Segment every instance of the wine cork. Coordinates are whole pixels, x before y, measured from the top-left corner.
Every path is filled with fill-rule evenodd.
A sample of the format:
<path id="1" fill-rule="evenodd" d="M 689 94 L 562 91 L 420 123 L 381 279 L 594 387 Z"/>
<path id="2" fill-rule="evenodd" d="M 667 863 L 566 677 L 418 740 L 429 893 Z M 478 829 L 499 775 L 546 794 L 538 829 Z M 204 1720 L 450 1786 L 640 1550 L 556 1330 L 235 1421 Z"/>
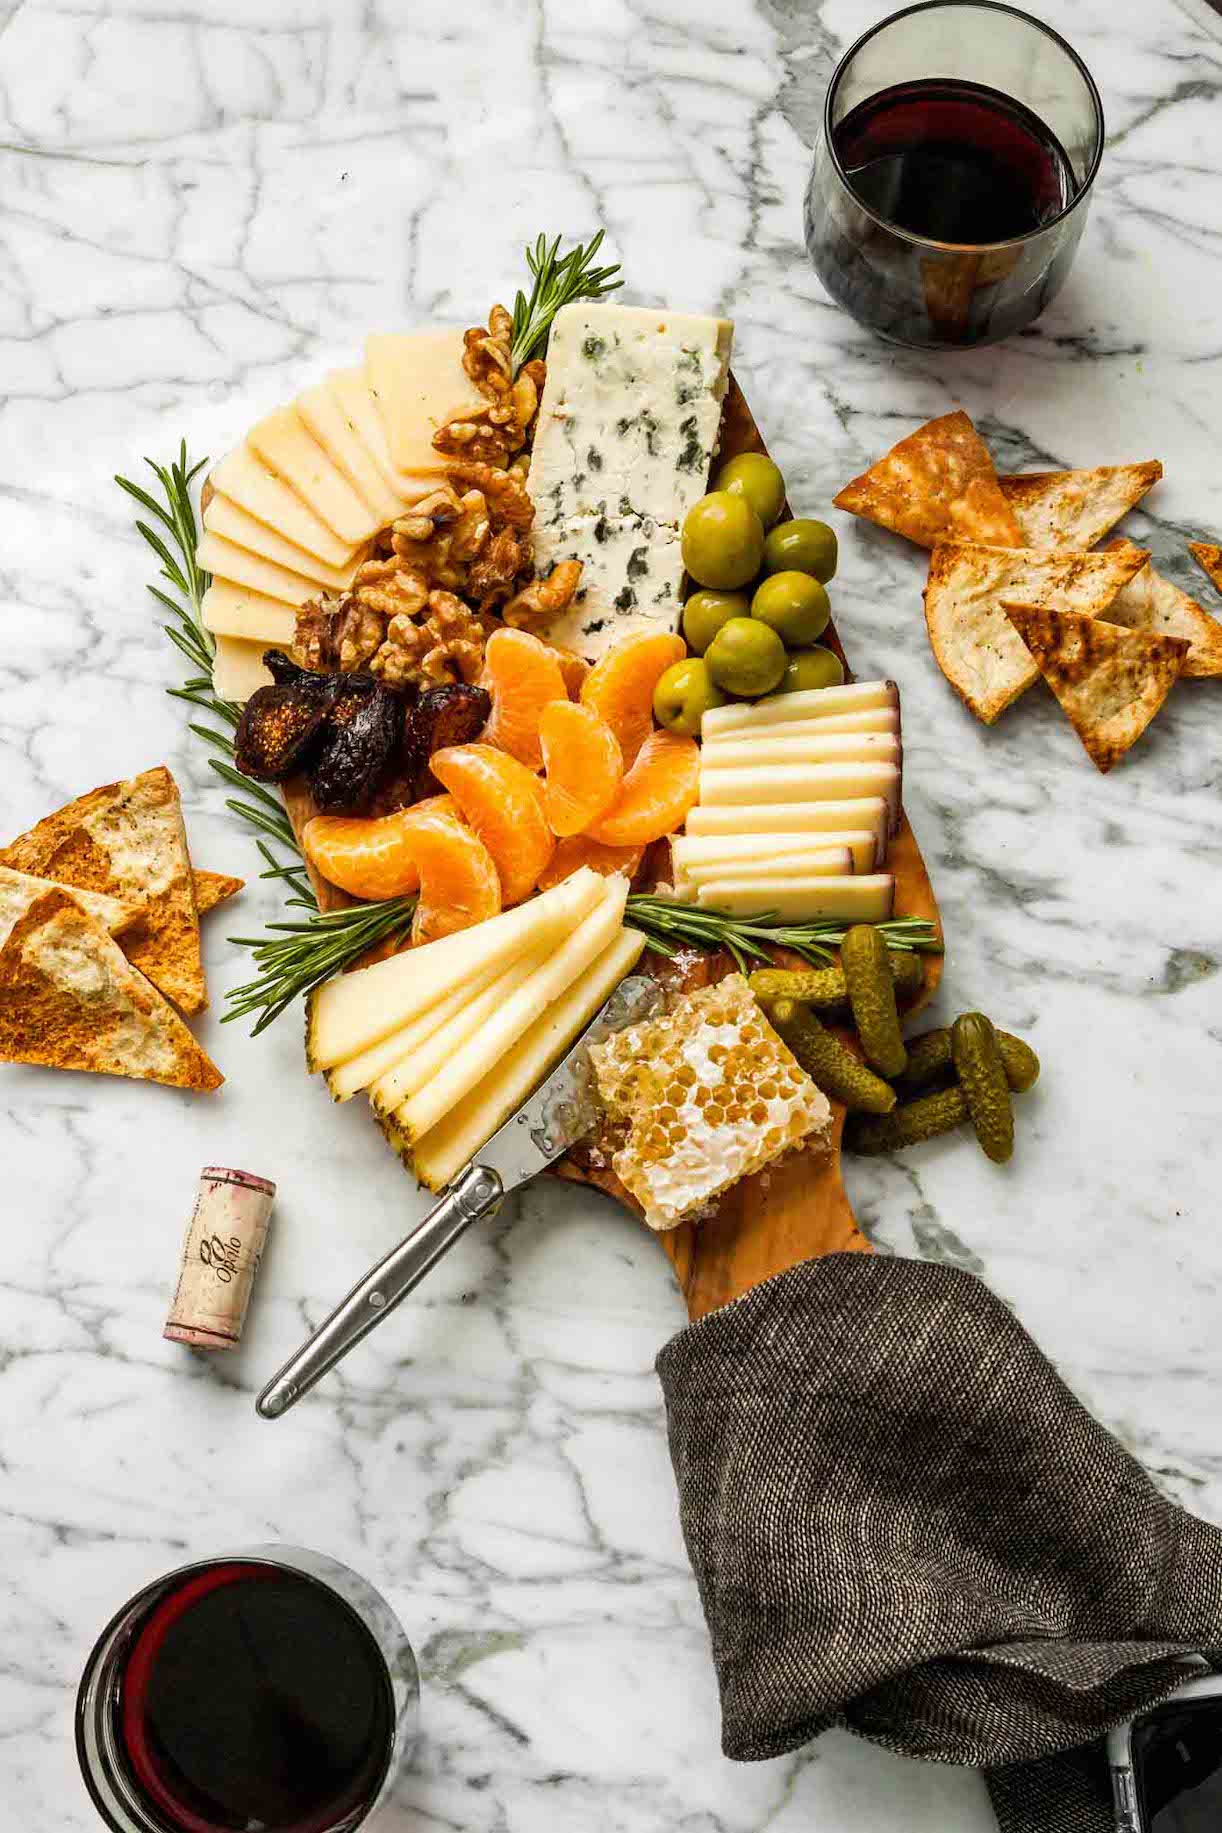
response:
<path id="1" fill-rule="evenodd" d="M 201 1173 L 195 1205 L 185 1239 L 177 1286 L 163 1333 L 166 1338 L 198 1348 L 227 1349 L 238 1344 L 267 1233 L 276 1186 L 272 1182 L 241 1170 L 207 1166 Z"/>

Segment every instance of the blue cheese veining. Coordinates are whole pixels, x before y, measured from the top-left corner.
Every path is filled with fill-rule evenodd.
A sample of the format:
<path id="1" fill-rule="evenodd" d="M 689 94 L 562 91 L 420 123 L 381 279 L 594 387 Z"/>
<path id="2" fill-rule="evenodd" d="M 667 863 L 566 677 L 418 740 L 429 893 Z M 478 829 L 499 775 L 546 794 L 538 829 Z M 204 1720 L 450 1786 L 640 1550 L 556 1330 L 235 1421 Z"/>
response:
<path id="1" fill-rule="evenodd" d="M 556 315 L 549 342 L 547 379 L 541 403 L 528 485 L 537 512 L 533 533 L 536 568 L 544 574 L 561 559 L 576 558 L 584 564 L 582 587 L 575 602 L 541 633 L 593 658 L 641 628 L 678 627 L 682 570 L 678 531 L 687 509 L 704 494 L 717 443 L 733 330 L 729 321 L 703 316 L 593 303 L 569 305 Z"/>

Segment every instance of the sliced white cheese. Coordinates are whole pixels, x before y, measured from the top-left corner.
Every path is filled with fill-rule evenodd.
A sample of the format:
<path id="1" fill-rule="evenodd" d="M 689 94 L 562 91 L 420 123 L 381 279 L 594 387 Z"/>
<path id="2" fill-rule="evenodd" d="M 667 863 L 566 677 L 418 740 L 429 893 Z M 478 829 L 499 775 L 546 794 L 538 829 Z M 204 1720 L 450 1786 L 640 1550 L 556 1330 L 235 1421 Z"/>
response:
<path id="1" fill-rule="evenodd" d="M 449 420 L 487 404 L 461 366 L 464 349 L 462 329 L 436 328 L 406 333 L 376 334 L 365 339 L 365 363 L 367 380 L 378 407 L 394 464 L 400 472 L 415 473 L 444 470 L 446 460 L 431 443 L 435 432 Z"/>
<path id="2" fill-rule="evenodd" d="M 698 806 L 689 811 L 685 824 L 686 836 L 723 838 L 761 834 L 792 833 L 805 835 L 822 832 L 869 830 L 876 836 L 881 858 L 886 846 L 888 823 L 887 803 L 880 797 L 869 797 L 858 800 L 766 803 L 759 805 Z"/>
<path id="3" fill-rule="evenodd" d="M 703 870 L 723 877 L 728 863 L 743 871 L 786 871 L 789 861 L 833 850 L 848 850 L 852 864 L 837 870 L 873 871 L 878 861 L 877 831 L 849 830 L 823 833 L 802 832 L 753 834 L 704 838 L 681 836 L 671 840 L 672 863 L 677 874 L 685 878 Z"/>
<path id="4" fill-rule="evenodd" d="M 328 374 L 325 385 L 334 396 L 353 433 L 365 448 L 387 487 L 408 504 L 437 487 L 436 462 L 432 462 L 427 474 L 403 472 L 395 465 L 377 403 L 368 383 L 364 366 Z"/>
<path id="5" fill-rule="evenodd" d="M 753 733 L 743 738 L 734 737 L 704 742 L 701 753 L 702 774 L 727 768 L 834 763 L 854 761 L 900 763 L 901 743 L 892 733 L 834 733 L 828 736 L 778 737 Z"/>
<path id="6" fill-rule="evenodd" d="M 272 412 L 257 423 L 248 434 L 248 445 L 303 501 L 344 542 L 354 545 L 367 541 L 380 525 L 377 517 L 319 445 L 292 405 Z"/>
<path id="7" fill-rule="evenodd" d="M 376 1111 L 391 1115 L 411 1096 L 421 1089 L 450 1062 L 457 1050 L 486 1025 L 520 986 L 543 965 L 544 951 L 535 949 L 517 960 L 482 991 L 469 995 L 461 1009 L 454 1013 L 434 1035 L 402 1057 L 369 1085 L 368 1094 Z"/>
<path id="8" fill-rule="evenodd" d="M 762 884 L 811 877 L 848 877 L 858 871 L 852 851 L 847 845 L 827 848 L 808 848 L 794 852 L 786 862 L 751 861 L 740 857 L 687 866 L 675 873 L 675 889 L 678 896 L 694 902 L 694 890 L 702 884 L 726 880 L 749 880 Z M 873 863 L 873 848 L 870 842 L 867 870 Z"/>
<path id="9" fill-rule="evenodd" d="M 371 454 L 361 440 L 335 392 L 324 382 L 304 391 L 294 402 L 298 413 L 314 438 L 360 496 L 381 526 L 393 521 L 401 511 L 404 499 L 385 479 Z"/>
<path id="10" fill-rule="evenodd" d="M 204 570 L 295 608 L 319 594 L 319 588 L 316 582 L 294 573 L 213 533 L 205 532 L 197 549 L 197 562 Z"/>
<path id="11" fill-rule="evenodd" d="M 545 533 L 536 527 L 533 552 L 539 572 L 546 573 L 563 560 L 577 559 L 582 565 L 581 584 L 570 606 L 547 621 L 547 639 L 595 659 L 609 647 L 642 630 L 676 630 L 681 616 L 680 587 L 684 570 L 678 529 L 672 524 L 638 516 L 600 516 L 580 518 Z"/>
<path id="12" fill-rule="evenodd" d="M 894 831 L 899 822 L 901 773 L 898 764 L 853 761 L 836 763 L 767 766 L 702 770 L 699 798 L 701 805 L 732 805 L 755 806 L 763 804 L 807 803 L 881 797 L 887 802 L 890 830 Z"/>
<path id="13" fill-rule="evenodd" d="M 204 530 L 267 559 L 289 571 L 314 581 L 323 588 L 338 592 L 347 588 L 359 563 L 359 555 L 343 567 L 334 567 L 288 540 L 275 529 L 259 520 L 218 491 L 214 491 L 203 514 Z"/>
<path id="14" fill-rule="evenodd" d="M 420 1180 L 432 1191 L 442 1190 L 471 1160 L 552 1069 L 624 977 L 632 971 L 645 947 L 645 938 L 633 929 L 623 929 L 592 966 L 540 1015 L 496 1067 L 412 1148 L 413 1167 Z"/>
<path id="15" fill-rule="evenodd" d="M 210 472 L 210 483 L 219 491 L 258 520 L 275 529 L 281 536 L 332 566 L 343 567 L 352 562 L 354 544 L 340 540 L 325 522 L 318 519 L 298 495 L 260 460 L 246 443 L 227 454 Z"/>
<path id="16" fill-rule="evenodd" d="M 567 934 L 603 897 L 604 878 L 584 867 L 552 889 L 492 919 L 326 982 L 310 996 L 306 1040 L 307 1061 L 311 1071 L 334 1067 L 407 1024 L 492 964 L 507 966 L 531 948 L 555 942 Z"/>
<path id="17" fill-rule="evenodd" d="M 882 922 L 892 917 L 895 880 L 887 874 L 838 877 L 793 877 L 787 880 L 755 880 L 729 877 L 701 885 L 695 894 L 701 908 L 715 909 L 733 916 L 748 917 L 769 912 L 783 921 L 810 922 L 827 919 L 847 922 Z"/>
<path id="18" fill-rule="evenodd" d="M 561 996 L 613 941 L 620 930 L 628 886 L 626 878 L 618 875 L 601 881 L 604 891 L 598 903 L 537 971 L 524 981 L 477 1033 L 458 1048 L 436 1076 L 395 1110 L 394 1121 L 399 1133 L 410 1142 L 420 1138 L 481 1081 L 522 1036 L 545 1007 Z"/>
<path id="19" fill-rule="evenodd" d="M 346 1061 L 324 1072 L 333 1100 L 344 1102 L 369 1085 L 429 1039 L 473 998 L 506 971 L 494 963 L 476 972 L 469 981 L 459 986 L 447 997 L 428 1009 L 417 1018 Z"/>
<path id="20" fill-rule="evenodd" d="M 899 736 L 901 729 L 899 708 L 878 708 L 832 715 L 817 719 L 779 721 L 727 733 L 710 735 L 704 742 L 711 747 L 719 747 L 729 743 L 747 744 L 773 738 L 829 737 L 838 734 L 885 734 Z"/>
<path id="21" fill-rule="evenodd" d="M 268 643 L 217 635 L 215 639 L 216 647 L 213 662 L 213 689 L 218 698 L 237 704 L 243 704 L 258 688 L 272 683 L 272 676 L 261 660 Z"/>
<path id="22" fill-rule="evenodd" d="M 215 634 L 256 642 L 263 646 L 291 647 L 295 635 L 296 613 L 293 607 L 248 589 L 232 581 L 216 576 L 200 602 L 203 626 Z"/>
<path id="23" fill-rule="evenodd" d="M 731 703 L 704 713 L 701 737 L 711 737 L 770 725 L 780 720 L 806 720 L 899 705 L 899 692 L 895 683 L 887 679 L 771 695 L 750 703 Z"/>

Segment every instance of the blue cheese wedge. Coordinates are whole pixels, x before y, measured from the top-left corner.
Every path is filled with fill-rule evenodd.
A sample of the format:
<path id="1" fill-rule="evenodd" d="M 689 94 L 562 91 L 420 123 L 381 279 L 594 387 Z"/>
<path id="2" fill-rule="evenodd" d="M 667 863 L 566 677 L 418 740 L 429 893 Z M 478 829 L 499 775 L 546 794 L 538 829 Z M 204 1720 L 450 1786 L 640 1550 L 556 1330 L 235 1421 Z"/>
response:
<path id="1" fill-rule="evenodd" d="M 534 555 L 540 574 L 564 558 L 578 558 L 585 569 L 580 597 L 542 633 L 594 657 L 641 628 L 677 627 L 682 564 L 678 536 L 684 514 L 704 493 L 717 443 L 733 330 L 728 320 L 644 308 L 579 303 L 563 308 L 554 321 L 528 485 L 535 506 Z"/>

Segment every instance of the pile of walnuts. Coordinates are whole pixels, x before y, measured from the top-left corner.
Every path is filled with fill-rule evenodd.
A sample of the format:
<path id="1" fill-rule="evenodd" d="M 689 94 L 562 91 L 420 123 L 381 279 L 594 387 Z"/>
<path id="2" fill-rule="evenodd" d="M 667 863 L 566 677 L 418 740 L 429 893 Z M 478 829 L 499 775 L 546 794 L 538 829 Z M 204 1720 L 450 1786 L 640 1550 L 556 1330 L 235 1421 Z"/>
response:
<path id="1" fill-rule="evenodd" d="M 530 535 L 535 510 L 526 489 L 530 444 L 546 371 L 542 361 L 528 362 L 514 378 L 511 359 L 512 319 L 499 303 L 490 312 L 488 325 L 465 331 L 463 368 L 487 403 L 440 428 L 432 443 L 447 460 L 444 480 L 382 533 L 346 591 L 313 599 L 298 611 L 292 658 L 301 666 L 319 672 L 369 670 L 391 686 L 425 689 L 451 682 L 474 683 L 481 672 L 485 641 L 499 624 L 529 628 L 570 605 L 582 578 L 580 562 L 563 561 L 543 580 L 534 579 Z"/>

